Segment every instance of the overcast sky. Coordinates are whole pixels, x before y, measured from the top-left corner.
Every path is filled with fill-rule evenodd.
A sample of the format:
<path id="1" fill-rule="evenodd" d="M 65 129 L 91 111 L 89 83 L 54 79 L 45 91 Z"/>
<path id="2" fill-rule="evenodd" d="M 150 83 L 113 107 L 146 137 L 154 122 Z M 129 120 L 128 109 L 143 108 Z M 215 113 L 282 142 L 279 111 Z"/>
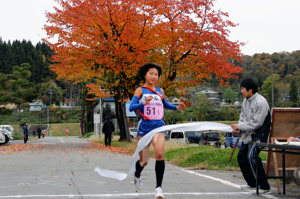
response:
<path id="1" fill-rule="evenodd" d="M 215 3 L 215 9 L 220 9 L 229 13 L 229 19 L 235 23 L 239 23 L 239 26 L 231 29 L 230 40 L 234 41 L 238 40 L 246 43 L 245 47 L 241 47 L 241 51 L 246 55 L 252 55 L 255 53 L 271 53 L 284 51 L 289 52 L 300 50 L 300 0 L 253 0 L 249 1 L 241 0 L 217 0 Z M 46 33 L 42 28 L 46 22 L 45 11 L 54 11 L 53 6 L 57 4 L 52 0 L 0 0 L 0 37 L 5 41 L 12 40 L 30 40 L 34 45 L 42 39 L 46 37 Z"/>

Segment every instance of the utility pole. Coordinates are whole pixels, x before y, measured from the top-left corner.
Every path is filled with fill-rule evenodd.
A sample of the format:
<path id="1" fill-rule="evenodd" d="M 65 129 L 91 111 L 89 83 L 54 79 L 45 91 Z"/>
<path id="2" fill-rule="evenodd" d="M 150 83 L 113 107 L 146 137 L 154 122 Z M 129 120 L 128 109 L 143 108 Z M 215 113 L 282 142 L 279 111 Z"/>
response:
<path id="1" fill-rule="evenodd" d="M 272 95 L 272 109 L 274 106 L 274 92 L 273 79 L 273 68 L 274 64 L 272 62 L 271 67 L 271 72 L 272 86 L 272 91 L 271 89 Z"/>
<path id="2" fill-rule="evenodd" d="M 52 95 L 53 93 L 51 88 L 49 92 L 50 96 L 50 106 L 52 103 Z"/>

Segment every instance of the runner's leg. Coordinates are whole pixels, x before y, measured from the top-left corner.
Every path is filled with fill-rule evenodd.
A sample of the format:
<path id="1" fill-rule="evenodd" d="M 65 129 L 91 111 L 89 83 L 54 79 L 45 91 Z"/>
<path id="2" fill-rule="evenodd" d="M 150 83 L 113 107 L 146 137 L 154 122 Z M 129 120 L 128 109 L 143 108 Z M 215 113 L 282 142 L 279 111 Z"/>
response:
<path id="1" fill-rule="evenodd" d="M 155 135 L 154 135 L 152 139 L 153 146 L 154 146 L 156 162 L 155 166 L 156 176 L 156 188 L 162 186 L 163 177 L 165 168 L 164 155 L 164 148 L 165 140 L 164 133 L 159 133 Z"/>

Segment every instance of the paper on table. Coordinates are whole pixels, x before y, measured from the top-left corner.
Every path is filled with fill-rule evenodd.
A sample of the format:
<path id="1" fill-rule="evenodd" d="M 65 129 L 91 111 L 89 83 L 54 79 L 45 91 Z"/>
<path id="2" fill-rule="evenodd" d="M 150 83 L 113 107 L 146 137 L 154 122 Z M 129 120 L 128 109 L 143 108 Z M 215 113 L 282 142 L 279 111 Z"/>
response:
<path id="1" fill-rule="evenodd" d="M 295 145 L 300 146 L 300 142 L 290 142 L 287 144 L 291 145 Z"/>
<path id="2" fill-rule="evenodd" d="M 134 155 L 133 156 L 131 164 L 128 173 L 120 173 L 112 170 L 102 169 L 98 167 L 96 167 L 94 171 L 98 172 L 101 176 L 116 179 L 121 181 L 125 179 L 128 175 L 132 175 L 135 171 L 135 165 L 136 163 L 139 159 L 139 152 L 145 148 L 152 140 L 152 138 L 155 134 L 163 131 L 172 130 L 176 130 L 193 131 L 197 130 L 198 131 L 203 131 L 214 130 L 226 132 L 232 132 L 232 129 L 230 125 L 220 124 L 222 123 L 210 122 L 197 122 L 193 123 L 188 123 L 172 125 L 168 125 L 164 126 L 154 129 L 147 134 L 139 140 L 137 148 Z"/>
<path id="3" fill-rule="evenodd" d="M 276 139 L 275 138 L 274 143 L 280 145 L 287 144 L 287 142 L 280 142 Z"/>

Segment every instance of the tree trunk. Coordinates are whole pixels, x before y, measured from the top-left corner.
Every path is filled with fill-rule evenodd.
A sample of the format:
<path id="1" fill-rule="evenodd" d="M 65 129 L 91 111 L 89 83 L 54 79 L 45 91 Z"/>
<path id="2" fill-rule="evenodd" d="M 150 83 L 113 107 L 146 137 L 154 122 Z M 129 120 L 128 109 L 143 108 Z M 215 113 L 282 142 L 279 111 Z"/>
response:
<path id="1" fill-rule="evenodd" d="M 125 103 L 119 102 L 119 100 L 115 99 L 116 115 L 118 123 L 120 130 L 120 141 L 125 140 L 123 141 L 131 142 L 131 139 L 129 131 L 128 123 L 126 115 L 126 107 Z"/>

